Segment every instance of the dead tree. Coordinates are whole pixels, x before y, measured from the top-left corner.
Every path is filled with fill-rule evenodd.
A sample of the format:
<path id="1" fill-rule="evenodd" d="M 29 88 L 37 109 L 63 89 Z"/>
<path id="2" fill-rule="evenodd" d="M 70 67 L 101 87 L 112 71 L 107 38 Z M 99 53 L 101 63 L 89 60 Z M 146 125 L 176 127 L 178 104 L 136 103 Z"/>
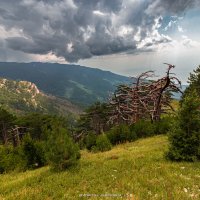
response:
<path id="1" fill-rule="evenodd" d="M 152 122 L 160 120 L 161 114 L 172 108 L 170 104 L 170 92 L 181 92 L 180 88 L 182 83 L 175 77 L 171 75 L 170 70 L 175 66 L 168 64 L 168 68 L 165 76 L 155 81 L 147 80 L 155 76 L 153 71 L 148 71 L 140 75 L 137 79 L 137 81 L 129 86 L 127 85 L 120 85 L 117 89 L 112 97 L 109 101 L 111 107 L 112 107 L 110 115 L 110 122 L 113 124 L 117 124 L 124 123 L 131 124 L 136 122 L 142 119 L 150 119 Z"/>
<path id="2" fill-rule="evenodd" d="M 20 145 L 21 143 L 21 141 L 23 137 L 27 132 L 29 128 L 25 127 L 20 127 L 15 125 L 15 127 L 11 128 L 8 132 L 9 134 L 8 141 L 12 143 L 14 147 L 16 147 Z"/>

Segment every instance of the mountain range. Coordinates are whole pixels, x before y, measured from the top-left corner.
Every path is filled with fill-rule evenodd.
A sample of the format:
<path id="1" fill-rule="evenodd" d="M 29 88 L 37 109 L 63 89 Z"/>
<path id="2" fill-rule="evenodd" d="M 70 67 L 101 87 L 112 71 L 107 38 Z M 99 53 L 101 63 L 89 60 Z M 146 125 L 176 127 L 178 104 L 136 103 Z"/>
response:
<path id="1" fill-rule="evenodd" d="M 106 101 L 111 93 L 115 90 L 117 85 L 130 83 L 130 81 L 135 82 L 135 78 L 131 79 L 127 77 L 115 74 L 108 71 L 76 65 L 52 63 L 41 63 L 37 62 L 27 63 L 0 62 L 0 87 L 0 104 L 17 112 L 33 111 L 51 113 L 59 114 L 74 113 L 79 113 L 86 107 L 97 101 Z M 173 97 L 178 100 L 182 95 L 174 92 Z M 186 87 L 184 84 L 181 89 L 184 91 Z"/>
<path id="2" fill-rule="evenodd" d="M 115 90 L 117 85 L 130 82 L 130 78 L 112 73 L 108 71 L 104 71 L 99 69 L 86 67 L 77 65 L 66 64 L 50 63 L 40 63 L 38 62 L 26 63 L 4 62 L 0 62 L 0 77 L 20 81 L 28 81 L 33 83 L 37 85 L 38 89 L 47 94 L 52 95 L 59 98 L 67 100 L 77 105 L 84 107 L 89 105 L 94 102 L 99 101 L 107 101 L 109 94 Z"/>

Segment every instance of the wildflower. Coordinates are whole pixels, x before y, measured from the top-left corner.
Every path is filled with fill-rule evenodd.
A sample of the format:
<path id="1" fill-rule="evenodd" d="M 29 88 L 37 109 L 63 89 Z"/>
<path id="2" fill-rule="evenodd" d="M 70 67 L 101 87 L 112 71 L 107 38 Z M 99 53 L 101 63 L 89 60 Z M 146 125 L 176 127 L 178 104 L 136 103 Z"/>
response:
<path id="1" fill-rule="evenodd" d="M 188 192 L 187 188 L 184 188 L 184 192 L 188 193 L 186 192 Z"/>

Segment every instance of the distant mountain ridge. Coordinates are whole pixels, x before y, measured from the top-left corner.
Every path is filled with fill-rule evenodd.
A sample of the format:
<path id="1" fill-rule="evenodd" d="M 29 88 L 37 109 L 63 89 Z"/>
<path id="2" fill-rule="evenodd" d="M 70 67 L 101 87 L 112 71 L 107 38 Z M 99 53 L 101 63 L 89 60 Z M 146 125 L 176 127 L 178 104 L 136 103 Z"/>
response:
<path id="1" fill-rule="evenodd" d="M 78 114 L 82 111 L 76 106 L 75 106 L 66 100 L 64 100 L 57 98 L 56 97 L 47 95 L 40 91 L 39 90 L 35 84 L 27 81 L 16 81 L 10 80 L 3 78 L 4 79 L 0 79 L 0 106 L 6 108 L 6 109 L 16 113 L 21 114 L 28 112 L 40 112 L 48 114 L 69 115 L 67 114 L 71 113 Z"/>
<path id="2" fill-rule="evenodd" d="M 37 85 L 38 88 L 48 94 L 69 100 L 73 103 L 80 105 L 87 106 L 96 101 L 106 101 L 109 94 L 115 90 L 117 85 L 130 82 L 130 79 L 127 77 L 115 74 L 108 71 L 104 71 L 99 69 L 86 67 L 77 65 L 52 63 L 41 63 L 37 62 L 27 63 L 1 62 L 0 63 L 0 77 L 16 80 L 24 80 L 29 81 Z"/>

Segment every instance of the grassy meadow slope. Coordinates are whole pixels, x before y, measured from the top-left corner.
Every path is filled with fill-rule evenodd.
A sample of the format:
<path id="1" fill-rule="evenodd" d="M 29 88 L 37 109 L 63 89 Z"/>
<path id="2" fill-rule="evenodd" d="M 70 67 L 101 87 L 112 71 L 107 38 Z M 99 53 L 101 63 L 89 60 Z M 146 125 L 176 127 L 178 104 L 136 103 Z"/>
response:
<path id="1" fill-rule="evenodd" d="M 64 172 L 58 173 L 53 172 L 47 167 L 41 168 L 37 170 L 20 173 L 16 173 L 0 175 L 0 199 L 48 199 L 88 199 L 88 197 L 81 197 L 81 194 L 93 194 L 92 199 L 132 199 L 143 200 L 156 199 L 177 200 L 200 199 L 200 163 L 186 163 L 184 162 L 174 163 L 165 160 L 163 156 L 168 147 L 167 136 L 156 136 L 151 138 L 142 139 L 135 142 L 116 146 L 111 151 L 102 153 L 90 153 L 82 150 L 82 157 L 79 166 Z M 115 197 L 94 196 L 94 194 L 98 195 L 109 194 L 118 195 Z"/>

